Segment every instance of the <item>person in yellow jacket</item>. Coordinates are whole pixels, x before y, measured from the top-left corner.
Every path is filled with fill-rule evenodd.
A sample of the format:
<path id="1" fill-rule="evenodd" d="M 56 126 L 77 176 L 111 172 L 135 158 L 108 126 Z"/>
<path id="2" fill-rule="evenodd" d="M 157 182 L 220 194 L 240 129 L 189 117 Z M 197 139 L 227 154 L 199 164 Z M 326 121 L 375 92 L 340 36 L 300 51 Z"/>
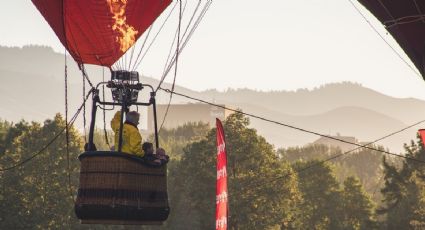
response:
<path id="1" fill-rule="evenodd" d="M 141 148 L 142 138 L 137 127 L 138 123 L 139 125 L 140 114 L 134 111 L 126 113 L 126 119 L 123 125 L 122 144 L 122 150 L 120 151 L 127 153 L 136 155 L 142 157 L 145 155 Z M 121 115 L 121 111 L 117 111 L 111 121 L 111 126 L 115 134 L 115 151 L 118 151 L 119 141 L 119 135 Z"/>

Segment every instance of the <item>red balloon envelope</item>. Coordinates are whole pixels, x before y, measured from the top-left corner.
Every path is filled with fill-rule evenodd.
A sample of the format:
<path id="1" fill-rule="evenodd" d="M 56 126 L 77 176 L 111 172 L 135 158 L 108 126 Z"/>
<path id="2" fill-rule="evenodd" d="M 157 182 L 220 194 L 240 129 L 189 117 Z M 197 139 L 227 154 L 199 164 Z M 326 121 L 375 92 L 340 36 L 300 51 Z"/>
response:
<path id="1" fill-rule="evenodd" d="M 425 0 L 419 0 L 357 0 L 362 4 L 383 24 L 399 44 L 420 72 L 425 80 Z"/>
<path id="2" fill-rule="evenodd" d="M 99 65 L 111 67 L 135 42 L 165 9 L 171 2 L 171 0 L 31 0 L 52 28 L 62 43 L 67 49 L 77 63 L 82 63 Z"/>

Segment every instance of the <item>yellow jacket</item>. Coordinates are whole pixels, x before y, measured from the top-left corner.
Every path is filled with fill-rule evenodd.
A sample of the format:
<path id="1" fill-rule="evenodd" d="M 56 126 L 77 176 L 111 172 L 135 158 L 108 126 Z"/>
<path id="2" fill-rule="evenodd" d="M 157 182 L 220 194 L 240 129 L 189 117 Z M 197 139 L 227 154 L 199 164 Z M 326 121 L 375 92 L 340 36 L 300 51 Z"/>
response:
<path id="1" fill-rule="evenodd" d="M 136 126 L 129 124 L 125 123 L 123 124 L 122 145 L 122 152 L 128 153 L 130 154 L 134 154 L 141 157 L 145 154 L 144 153 L 141 148 L 142 138 Z M 119 139 L 119 134 L 121 114 L 121 111 L 117 111 L 112 120 L 111 121 L 111 126 L 115 134 L 115 151 L 118 151 Z"/>

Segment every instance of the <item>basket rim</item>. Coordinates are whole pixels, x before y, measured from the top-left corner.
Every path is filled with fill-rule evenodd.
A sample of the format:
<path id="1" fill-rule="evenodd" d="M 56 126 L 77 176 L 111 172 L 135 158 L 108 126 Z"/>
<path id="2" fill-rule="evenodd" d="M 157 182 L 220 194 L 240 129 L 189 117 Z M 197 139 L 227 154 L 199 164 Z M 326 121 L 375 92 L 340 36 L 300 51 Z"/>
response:
<path id="1" fill-rule="evenodd" d="M 157 168 L 166 167 L 167 164 L 157 166 L 155 165 L 148 164 L 143 157 L 136 156 L 136 155 L 123 152 L 111 151 L 86 151 L 79 155 L 78 159 L 81 161 L 85 158 L 100 157 L 106 157 L 121 158 L 129 160 L 138 163 L 143 164 L 143 165 L 148 167 Z"/>

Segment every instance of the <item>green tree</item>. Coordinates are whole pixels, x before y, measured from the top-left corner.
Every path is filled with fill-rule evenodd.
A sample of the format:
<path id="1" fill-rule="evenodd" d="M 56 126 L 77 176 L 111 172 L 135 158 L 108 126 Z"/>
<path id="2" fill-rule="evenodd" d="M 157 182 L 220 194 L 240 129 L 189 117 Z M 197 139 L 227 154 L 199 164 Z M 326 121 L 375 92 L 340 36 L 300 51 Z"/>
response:
<path id="1" fill-rule="evenodd" d="M 191 198 L 186 191 L 187 189 L 185 185 L 181 170 L 184 167 L 181 162 L 181 157 L 184 153 L 183 149 L 188 145 L 194 142 L 202 140 L 210 130 L 209 124 L 199 122 L 197 123 L 188 123 L 173 129 L 162 129 L 159 134 L 160 140 L 160 146 L 165 149 L 170 156 L 170 161 L 168 164 L 168 191 L 171 209 L 170 215 L 163 228 L 168 229 L 180 229 L 184 230 L 189 228 L 194 229 L 197 224 L 193 216 L 197 214 L 191 209 L 190 203 Z M 149 139 L 153 141 L 153 135 Z"/>
<path id="2" fill-rule="evenodd" d="M 295 170 L 301 170 L 314 164 L 315 166 L 307 170 L 303 170 L 298 173 L 299 187 L 302 194 L 303 201 L 302 205 L 302 212 L 301 216 L 302 218 L 303 228 L 308 229 L 342 229 L 342 201 L 343 199 L 341 189 L 334 173 L 334 167 L 330 164 L 317 161 L 309 161 L 307 162 L 296 162 L 294 166 Z"/>
<path id="3" fill-rule="evenodd" d="M 341 153 L 341 149 L 321 144 L 310 144 L 305 146 L 300 147 L 298 146 L 294 147 L 282 148 L 278 149 L 278 154 L 284 159 L 292 163 L 299 161 L 322 160 Z"/>
<path id="4" fill-rule="evenodd" d="M 425 217 L 424 215 L 425 205 L 424 201 L 425 197 L 425 188 L 424 184 L 425 172 L 425 164 L 417 161 L 406 159 L 402 161 L 399 165 L 389 163 L 386 157 L 384 161 L 385 186 L 381 191 L 384 197 L 383 201 L 384 203 L 379 210 L 379 214 L 386 214 L 386 227 L 389 229 L 398 229 L 403 228 L 422 229 L 425 225 Z M 411 142 L 410 146 L 405 145 L 406 152 L 405 156 L 417 159 L 421 161 L 425 161 L 425 151 L 420 138 L 417 143 Z"/>
<path id="5" fill-rule="evenodd" d="M 14 140 L 18 137 L 24 132 L 28 130 L 30 126 L 26 121 L 21 120 L 21 121 L 15 124 L 5 121 L 0 121 L 0 156 L 4 155 L 5 151 L 10 148 L 11 148 L 14 141 Z"/>
<path id="6" fill-rule="evenodd" d="M 82 148 L 82 142 L 81 138 L 75 129 L 71 127 L 70 132 L 70 140 L 69 144 L 70 158 L 71 187 L 68 186 L 68 164 L 65 146 L 65 135 L 62 135 L 54 142 L 41 154 L 34 158 L 26 164 L 18 168 L 1 173 L 2 186 L 0 208 L 0 215 L 2 218 L 0 225 L 0 229 L 60 229 L 67 228 L 78 223 L 73 212 L 73 201 L 70 194 L 76 195 L 76 186 L 78 182 L 78 164 L 76 159 Z M 10 147 L 5 151 L 5 155 L 1 159 L 0 165 L 3 168 L 7 167 L 30 157 L 43 147 L 65 127 L 65 122 L 59 114 L 52 120 L 46 120 L 43 125 L 33 122 L 28 128 L 15 138 Z"/>
<path id="7" fill-rule="evenodd" d="M 348 177 L 344 182 L 344 188 L 342 193 L 343 207 L 343 229 L 377 229 L 375 214 L 374 216 L 374 205 L 369 196 L 367 195 L 362 186 L 359 179 L 355 177 Z"/>
<path id="8" fill-rule="evenodd" d="M 257 135 L 256 130 L 248 128 L 249 120 L 238 112 L 227 118 L 224 124 L 226 136 L 226 146 L 228 154 L 228 181 L 230 212 L 229 229 L 263 229 L 283 225 L 289 225 L 294 223 L 293 210 L 300 199 L 297 186 L 296 176 L 288 163 L 279 160 L 273 146 L 267 143 L 263 137 Z M 215 203 L 216 161 L 216 150 L 215 129 L 212 129 L 204 139 L 189 145 L 185 150 L 179 169 L 180 173 L 180 179 L 184 192 L 188 194 L 188 202 L 191 207 L 187 214 L 198 221 L 192 229 L 214 229 L 215 221 L 214 215 Z M 289 175 L 281 180 L 269 180 L 277 175 L 285 175 Z"/>
<path id="9" fill-rule="evenodd" d="M 331 161 L 334 167 L 336 178 L 342 184 L 346 178 L 352 176 L 358 177 L 366 191 L 370 194 L 374 194 L 373 198 L 375 202 L 379 201 L 380 194 L 375 191 L 383 184 L 382 182 L 383 172 L 381 167 L 383 154 L 382 152 L 364 148 L 344 154 L 339 148 L 335 148 L 324 145 L 315 144 L 301 147 L 291 147 L 284 149 L 279 149 L 278 152 L 280 157 L 291 162 L 300 161 L 323 160 L 330 158 L 334 156 L 339 156 Z M 371 146 L 378 149 L 383 150 L 385 149 L 381 146 Z"/>

